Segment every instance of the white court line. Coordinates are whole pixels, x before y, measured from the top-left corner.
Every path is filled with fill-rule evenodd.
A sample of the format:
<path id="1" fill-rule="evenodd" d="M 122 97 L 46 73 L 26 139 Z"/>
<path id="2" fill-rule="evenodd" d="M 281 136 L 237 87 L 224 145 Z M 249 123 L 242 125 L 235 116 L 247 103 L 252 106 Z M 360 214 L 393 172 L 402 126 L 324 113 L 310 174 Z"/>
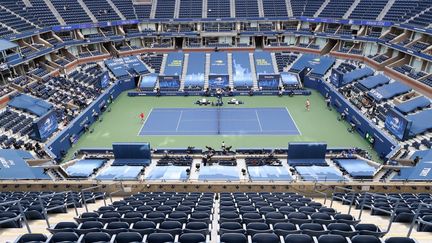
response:
<path id="1" fill-rule="evenodd" d="M 138 135 L 136 135 L 140 137 L 143 136 L 145 135 L 141 135 L 141 131 L 143 130 L 145 123 L 146 125 L 147 120 L 152 112 L 153 110 L 153 108 L 151 108 L 150 111 L 146 117 L 139 131 L 138 130 Z"/>
<path id="2" fill-rule="evenodd" d="M 260 120 L 257 110 L 255 110 L 256 117 L 260 128 L 260 132 L 263 132 L 262 126 Z"/>
<path id="3" fill-rule="evenodd" d="M 290 113 L 287 107 L 285 107 L 285 108 L 294 124 L 296 128 L 299 133 L 298 135 L 302 136 L 301 130 L 299 129 L 294 118 Z"/>
<path id="4" fill-rule="evenodd" d="M 183 111 L 182 109 L 177 123 L 176 130 L 177 133 L 178 131 L 179 125 L 180 125 L 183 113 Z"/>

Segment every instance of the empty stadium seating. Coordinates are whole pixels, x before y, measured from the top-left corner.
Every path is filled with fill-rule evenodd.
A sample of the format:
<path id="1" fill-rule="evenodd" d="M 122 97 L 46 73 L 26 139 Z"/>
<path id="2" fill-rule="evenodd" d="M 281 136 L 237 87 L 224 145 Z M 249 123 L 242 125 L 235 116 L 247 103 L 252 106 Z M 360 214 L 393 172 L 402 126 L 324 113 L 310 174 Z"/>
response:
<path id="1" fill-rule="evenodd" d="M 297 242 L 301 243 L 318 242 L 342 242 L 371 243 L 380 242 L 385 233 L 377 226 L 373 224 L 366 224 L 356 221 L 349 221 L 354 218 L 348 214 L 342 214 L 315 202 L 311 199 L 293 192 L 279 193 L 262 192 L 234 193 L 208 193 L 186 192 L 181 193 L 161 192 L 146 192 L 132 195 L 113 202 L 108 206 L 101 207 L 95 212 L 84 213 L 74 222 L 61 222 L 47 229 L 52 235 L 36 234 L 25 234 L 18 237 L 16 242 L 139 242 L 164 242 L 176 239 L 180 242 L 234 242 L 238 243 L 247 242 L 248 237 L 253 242 Z M 411 242 L 411 239 L 404 237 L 389 237 L 384 241 L 390 243 Z M 404 194 L 391 196 L 402 196 L 407 199 L 414 198 Z M 344 194 L 336 194 L 340 198 L 344 198 Z M 18 192 L 11 195 L 22 196 Z M 216 239 L 212 238 L 217 230 Z M 426 194 L 422 196 L 423 200 L 427 198 Z M 45 194 L 31 194 L 36 196 Z M 75 199 L 79 199 L 78 193 Z"/>
<path id="2" fill-rule="evenodd" d="M 230 17 L 230 1 L 228 0 L 208 0 L 207 3 L 207 17 L 210 18 L 215 18 Z"/>

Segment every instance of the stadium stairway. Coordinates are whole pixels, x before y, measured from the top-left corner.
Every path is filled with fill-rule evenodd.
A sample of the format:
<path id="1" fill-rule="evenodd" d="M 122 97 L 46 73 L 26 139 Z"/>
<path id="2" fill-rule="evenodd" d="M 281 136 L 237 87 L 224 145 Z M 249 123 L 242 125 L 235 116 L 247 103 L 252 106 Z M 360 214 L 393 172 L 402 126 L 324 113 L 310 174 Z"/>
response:
<path id="1" fill-rule="evenodd" d="M 94 23 L 98 22 L 96 18 L 84 2 L 83 0 L 77 0 L 80 5 L 84 10 L 87 15 L 89 16 Z"/>
<path id="2" fill-rule="evenodd" d="M 230 12 L 231 18 L 235 18 L 236 16 L 235 12 L 236 14 L 235 0 L 230 0 L 230 10 L 231 10 Z"/>
<path id="3" fill-rule="evenodd" d="M 314 15 L 314 17 L 318 17 L 320 14 L 325 8 L 330 1 L 331 0 L 325 0 L 322 4 L 320 8 L 318 9 Z"/>
<path id="4" fill-rule="evenodd" d="M 276 59 L 275 54 L 274 52 L 271 52 L 272 66 L 273 64 L 274 72 L 275 74 L 279 74 L 278 67 Z"/>
<path id="5" fill-rule="evenodd" d="M 255 74 L 256 74 L 255 64 L 254 57 L 253 53 L 249 53 L 249 57 L 251 70 L 253 82 L 253 87 L 256 91 L 258 88 L 258 81 Z"/>
<path id="6" fill-rule="evenodd" d="M 355 0 L 354 2 L 347 11 L 344 15 L 343 18 L 345 18 L 345 19 L 349 17 L 354 10 L 360 2 L 362 0 Z"/>
<path id="7" fill-rule="evenodd" d="M 117 7 L 111 0 L 106 0 L 108 3 L 117 14 L 122 20 L 126 20 L 126 18 Z"/>
<path id="8" fill-rule="evenodd" d="M 48 7 L 59 22 L 62 25 L 66 25 L 66 23 L 62 17 L 54 6 L 51 2 L 50 0 L 44 0 L 45 3 Z"/>
<path id="9" fill-rule="evenodd" d="M 179 18 L 180 8 L 180 0 L 176 0 L 175 2 L 174 17 L 175 18 Z"/>
<path id="10" fill-rule="evenodd" d="M 291 0 L 284 0 L 286 1 L 286 5 L 287 9 L 288 17 L 292 17 L 294 14 L 293 15 L 293 10 L 291 4 Z"/>
<path id="11" fill-rule="evenodd" d="M 421 15 L 425 14 L 424 13 L 429 11 L 432 10 L 432 6 L 430 7 L 429 7 L 420 12 L 414 16 L 412 16 L 412 17 L 408 19 L 404 22 L 402 23 L 406 23 L 405 24 L 410 22 L 411 21 L 415 19 Z"/>
<path id="12" fill-rule="evenodd" d="M 155 17 L 157 5 L 158 0 L 152 0 L 152 4 L 150 14 L 150 19 L 154 19 Z"/>
<path id="13" fill-rule="evenodd" d="M 204 89 L 207 89 L 209 86 L 209 82 L 210 66 L 210 54 L 208 53 L 204 54 L 206 55 L 205 60 L 205 66 L 204 83 Z"/>
<path id="14" fill-rule="evenodd" d="M 208 4 L 207 0 L 203 0 L 202 3 L 203 1 L 202 6 L 202 18 L 207 18 Z"/>
<path id="15" fill-rule="evenodd" d="M 258 5 L 259 17 L 264 17 L 264 12 L 263 1 L 261 0 L 257 0 Z"/>
<path id="16" fill-rule="evenodd" d="M 383 20 L 384 17 L 388 12 L 395 2 L 397 0 L 388 0 L 387 4 L 386 5 L 381 12 L 377 18 L 378 22 L 379 21 Z"/>
<path id="17" fill-rule="evenodd" d="M 228 73 L 229 77 L 229 86 L 230 88 L 234 88 L 233 78 L 233 74 L 232 57 L 232 53 L 228 53 L 227 56 Z"/>
<path id="18" fill-rule="evenodd" d="M 179 90 L 183 90 L 184 88 L 185 80 L 187 72 L 189 60 L 189 54 L 187 53 L 185 53 L 183 61 L 183 68 L 181 76 L 180 85 L 180 86 Z"/>

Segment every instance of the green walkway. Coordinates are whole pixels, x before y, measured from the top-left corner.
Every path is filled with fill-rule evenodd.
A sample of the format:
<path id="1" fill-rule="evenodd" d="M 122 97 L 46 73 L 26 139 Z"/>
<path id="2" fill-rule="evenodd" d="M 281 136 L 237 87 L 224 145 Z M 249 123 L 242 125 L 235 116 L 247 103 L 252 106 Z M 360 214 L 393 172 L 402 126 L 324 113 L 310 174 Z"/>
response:
<path id="1" fill-rule="evenodd" d="M 347 129 L 349 125 L 345 122 L 337 121 L 338 114 L 334 111 L 329 111 L 326 107 L 323 97 L 315 91 L 309 97 L 311 103 L 311 112 L 306 112 L 305 107 L 306 96 L 284 97 L 256 96 L 252 97 L 237 97 L 246 104 L 237 107 L 287 107 L 290 112 L 302 135 L 290 136 L 185 136 L 137 136 L 142 126 L 139 115 L 142 111 L 147 115 L 151 109 L 159 107 L 164 108 L 189 108 L 200 107 L 194 104 L 198 97 L 128 97 L 126 92 L 120 95 L 110 107 L 112 112 L 105 112 L 100 122 L 96 122 L 91 128 L 92 132 L 82 136 L 69 152 L 67 158 L 70 158 L 73 152 L 80 148 L 89 147 L 111 147 L 113 142 L 150 142 L 153 148 L 194 146 L 202 148 L 206 145 L 218 148 L 223 140 L 227 145 L 231 145 L 235 148 L 246 147 L 265 148 L 263 147 L 286 148 L 288 143 L 294 141 L 321 142 L 327 142 L 330 147 L 360 147 L 369 151 L 377 158 L 370 145 L 358 133 L 349 133 Z M 224 98 L 226 103 L 228 98 Z"/>

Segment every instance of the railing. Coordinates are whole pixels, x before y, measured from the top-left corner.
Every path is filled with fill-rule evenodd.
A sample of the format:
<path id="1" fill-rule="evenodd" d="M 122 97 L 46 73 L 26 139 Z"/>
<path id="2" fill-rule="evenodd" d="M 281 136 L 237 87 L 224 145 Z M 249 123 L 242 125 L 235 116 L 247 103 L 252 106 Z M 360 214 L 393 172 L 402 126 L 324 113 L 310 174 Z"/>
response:
<path id="1" fill-rule="evenodd" d="M 106 191 L 99 195 L 94 195 L 91 197 L 86 197 L 85 192 L 90 191 L 92 191 L 96 189 L 104 188 L 106 186 L 104 185 L 98 185 L 96 186 L 90 187 L 82 189 L 81 192 L 82 197 L 82 201 L 86 210 L 87 213 L 88 211 L 87 201 L 88 202 L 97 199 L 103 199 L 105 207 L 107 205 L 106 201 L 107 195 Z M 121 188 L 108 194 L 108 196 L 110 199 L 111 203 L 113 202 L 112 199 L 112 195 L 120 192 L 124 192 L 124 187 L 122 181 L 111 184 L 109 185 L 111 186 L 115 186 L 119 185 L 120 187 Z"/>
<path id="2" fill-rule="evenodd" d="M 319 183 L 321 187 L 322 186 L 326 186 L 317 182 L 315 182 L 314 185 L 314 192 L 320 195 L 324 196 L 324 200 L 323 204 L 325 205 L 327 201 L 328 197 L 327 193 L 317 190 L 319 189 L 317 187 Z"/>
<path id="3" fill-rule="evenodd" d="M 335 186 L 332 193 L 332 199 L 330 205 L 331 208 L 333 206 L 333 202 L 337 199 L 343 202 L 348 202 L 349 204 L 348 214 L 350 214 L 356 197 L 356 191 L 352 189 L 344 187 L 336 186 Z M 345 192 L 349 192 L 345 195 L 350 195 L 353 197 L 350 199 L 345 199 L 344 197 L 340 197 L 335 195 L 338 189 L 339 189 Z"/>
<path id="4" fill-rule="evenodd" d="M 70 202 L 68 203 L 67 201 L 60 205 L 58 205 L 51 207 L 45 207 L 44 203 L 42 199 L 45 198 L 53 197 L 56 195 L 64 195 L 70 193 L 72 194 L 72 191 L 66 191 L 64 192 L 58 192 L 50 194 L 43 195 L 39 195 L 38 198 L 42 211 L 43 214 L 48 227 L 49 229 L 50 227 L 50 225 L 48 217 L 48 211 L 50 211 L 61 208 L 65 208 L 67 211 L 68 206 L 73 205 L 75 212 L 75 213 L 78 217 L 77 202 L 74 196 L 72 196 L 72 202 Z"/>
<path id="5" fill-rule="evenodd" d="M 413 219 L 410 226 L 409 230 L 407 234 L 407 237 L 411 237 L 410 236 L 415 225 L 417 222 L 419 225 L 424 224 L 430 226 L 432 226 L 432 222 L 430 222 L 426 221 L 421 218 L 422 214 L 422 208 L 432 210 L 432 204 L 420 203 L 416 211 Z"/>
<path id="6" fill-rule="evenodd" d="M 0 206 L 13 204 L 17 204 L 20 212 L 17 216 L 12 218 L 6 219 L 0 221 L 0 224 L 11 222 L 19 220 L 23 220 L 29 234 L 31 231 L 24 213 L 23 207 L 22 206 L 20 200 L 13 200 L 15 201 L 11 201 L 0 203 Z"/>
<path id="7" fill-rule="evenodd" d="M 361 203 L 361 207 L 358 219 L 361 219 L 362 214 L 365 207 L 369 208 L 373 210 L 385 213 L 391 215 L 387 229 L 384 233 L 386 233 L 390 231 L 393 222 L 396 215 L 396 210 L 399 206 L 401 200 L 402 199 L 389 196 L 367 192 L 362 195 L 364 195 L 363 199 Z M 387 210 L 380 208 L 378 208 L 373 205 L 368 206 L 365 202 L 369 195 L 371 199 L 372 197 L 377 198 L 385 198 L 395 202 L 395 207 L 394 205 L 393 210 Z"/>
<path id="8" fill-rule="evenodd" d="M 84 205 L 86 212 L 88 212 L 88 209 L 87 202 L 92 201 L 98 199 L 103 199 L 105 207 L 107 205 L 106 202 L 106 193 L 102 193 L 102 194 L 86 198 L 85 192 L 94 190 L 95 189 L 103 188 L 103 185 L 99 185 L 97 186 L 96 186 L 85 188 L 81 190 L 81 194 L 82 198 L 81 199 Z"/>
<path id="9" fill-rule="evenodd" d="M 113 195 L 120 192 L 124 192 L 124 187 L 122 182 L 118 182 L 120 183 L 115 183 L 120 185 L 120 189 L 117 190 L 110 193 L 109 194 L 110 202 L 113 203 L 112 196 Z"/>

